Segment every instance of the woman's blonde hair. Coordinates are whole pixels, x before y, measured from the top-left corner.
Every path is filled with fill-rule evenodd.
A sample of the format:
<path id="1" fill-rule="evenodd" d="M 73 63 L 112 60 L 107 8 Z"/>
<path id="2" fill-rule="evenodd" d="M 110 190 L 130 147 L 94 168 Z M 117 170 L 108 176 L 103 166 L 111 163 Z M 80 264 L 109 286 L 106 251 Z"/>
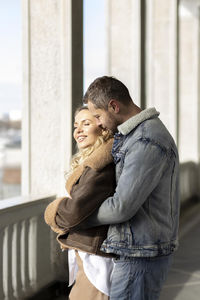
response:
<path id="1" fill-rule="evenodd" d="M 70 171 L 65 173 L 65 178 L 67 179 L 72 172 L 81 164 L 83 163 L 85 159 L 89 157 L 92 153 L 93 152 L 104 143 L 108 141 L 109 139 L 113 137 L 113 136 L 110 130 L 104 129 L 102 129 L 102 135 L 99 135 L 95 143 L 92 145 L 86 148 L 78 150 L 78 152 L 72 157 L 70 167 Z M 80 111 L 84 110 L 88 110 L 88 107 L 86 106 L 81 106 L 83 107 L 79 107 L 75 112 L 75 117 Z"/>

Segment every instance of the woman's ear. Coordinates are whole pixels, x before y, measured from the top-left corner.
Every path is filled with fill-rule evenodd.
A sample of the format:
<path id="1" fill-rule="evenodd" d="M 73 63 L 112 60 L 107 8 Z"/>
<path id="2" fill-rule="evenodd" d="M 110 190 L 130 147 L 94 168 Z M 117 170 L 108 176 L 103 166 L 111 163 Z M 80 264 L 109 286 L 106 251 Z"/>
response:
<path id="1" fill-rule="evenodd" d="M 109 111 L 116 114 L 119 113 L 120 109 L 119 102 L 117 100 L 113 99 L 111 99 L 108 104 L 108 111 Z"/>

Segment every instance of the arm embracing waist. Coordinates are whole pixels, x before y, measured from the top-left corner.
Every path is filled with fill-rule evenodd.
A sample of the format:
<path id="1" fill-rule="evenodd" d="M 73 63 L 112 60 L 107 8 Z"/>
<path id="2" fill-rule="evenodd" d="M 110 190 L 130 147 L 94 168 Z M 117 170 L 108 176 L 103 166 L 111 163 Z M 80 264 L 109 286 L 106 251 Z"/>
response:
<path id="1" fill-rule="evenodd" d="M 69 230 L 78 229 L 79 224 L 80 224 L 90 216 L 102 203 L 109 196 L 113 195 L 115 188 L 115 172 L 113 163 L 106 166 L 106 167 L 99 171 L 94 170 L 89 167 L 86 167 L 83 173 L 77 182 L 73 186 L 71 192 L 71 198 L 63 198 L 58 205 L 55 218 L 55 222 L 59 228 L 61 228 L 64 230 Z"/>

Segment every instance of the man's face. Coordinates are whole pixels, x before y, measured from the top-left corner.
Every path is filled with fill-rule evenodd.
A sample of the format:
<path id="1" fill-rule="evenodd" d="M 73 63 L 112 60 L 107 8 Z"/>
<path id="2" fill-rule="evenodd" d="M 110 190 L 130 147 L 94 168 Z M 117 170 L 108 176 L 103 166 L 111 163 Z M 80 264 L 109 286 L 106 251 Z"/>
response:
<path id="1" fill-rule="evenodd" d="M 114 114 L 109 111 L 103 109 L 97 108 L 96 108 L 92 102 L 88 101 L 88 108 L 89 110 L 96 119 L 98 125 L 105 129 L 109 129 L 110 130 L 114 133 L 117 132 L 117 126 L 118 126 L 115 114 Z"/>

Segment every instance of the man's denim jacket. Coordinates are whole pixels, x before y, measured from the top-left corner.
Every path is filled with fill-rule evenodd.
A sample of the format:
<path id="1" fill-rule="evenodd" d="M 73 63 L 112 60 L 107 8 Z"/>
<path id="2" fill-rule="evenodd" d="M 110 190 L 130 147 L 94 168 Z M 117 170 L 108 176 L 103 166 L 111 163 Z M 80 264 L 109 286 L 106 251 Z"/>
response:
<path id="1" fill-rule="evenodd" d="M 107 198 L 95 214 L 90 219 L 90 225 L 95 226 L 106 224 L 111 224 L 108 233 L 107 238 L 102 245 L 101 250 L 110 253 L 114 253 L 121 256 L 150 257 L 170 254 L 177 248 L 178 244 L 177 238 L 179 218 L 179 162 L 177 148 L 173 139 L 161 121 L 158 117 L 159 113 L 153 108 L 145 110 L 118 126 L 119 133 L 116 134 L 112 150 L 113 157 L 116 164 L 116 173 L 117 187 L 115 193 L 112 197 Z"/>

